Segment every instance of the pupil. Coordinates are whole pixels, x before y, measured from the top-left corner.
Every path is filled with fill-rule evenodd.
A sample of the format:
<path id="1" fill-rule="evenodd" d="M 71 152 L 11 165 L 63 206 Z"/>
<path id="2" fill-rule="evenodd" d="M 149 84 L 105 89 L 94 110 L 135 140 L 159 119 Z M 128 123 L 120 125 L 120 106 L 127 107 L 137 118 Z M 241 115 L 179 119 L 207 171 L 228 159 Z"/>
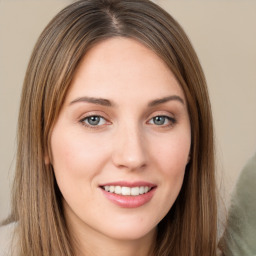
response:
<path id="1" fill-rule="evenodd" d="M 165 121 L 165 117 L 161 116 L 158 116 L 154 118 L 154 123 L 157 125 L 163 125 Z"/>
<path id="2" fill-rule="evenodd" d="M 100 117 L 96 116 L 91 116 L 88 121 L 89 124 L 91 125 L 95 125 L 99 124 L 100 120 Z"/>

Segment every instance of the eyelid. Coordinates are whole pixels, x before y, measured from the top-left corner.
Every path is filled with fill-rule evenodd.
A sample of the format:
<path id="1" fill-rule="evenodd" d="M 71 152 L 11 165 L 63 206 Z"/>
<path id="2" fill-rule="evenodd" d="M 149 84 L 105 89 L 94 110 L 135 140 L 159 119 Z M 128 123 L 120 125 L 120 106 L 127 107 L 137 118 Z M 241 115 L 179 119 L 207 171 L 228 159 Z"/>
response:
<path id="1" fill-rule="evenodd" d="M 104 117 L 100 116 L 96 115 L 98 116 L 94 115 L 93 116 L 89 116 L 84 118 L 82 121 L 86 121 L 85 120 L 89 121 L 91 119 L 89 118 L 96 117 L 100 119 L 103 119 L 105 123 L 106 121 L 106 119 Z M 92 126 L 94 126 L 93 124 Z M 98 126 L 100 126 L 99 124 Z M 99 122 L 100 124 L 100 121 Z M 95 124 L 95 126 L 96 126 L 96 125 Z"/>
<path id="2" fill-rule="evenodd" d="M 157 115 L 155 116 L 151 118 L 150 118 L 148 122 L 149 122 L 155 118 L 158 117 L 163 117 L 170 121 L 174 123 L 176 122 L 176 119 L 172 117 L 165 115 Z"/>
<path id="3" fill-rule="evenodd" d="M 160 111 L 162 110 L 158 111 L 157 110 L 153 112 L 152 112 L 149 114 L 147 120 L 148 118 L 148 120 L 158 116 L 163 116 L 173 119 L 171 118 L 175 119 L 175 114 L 169 111 Z"/>

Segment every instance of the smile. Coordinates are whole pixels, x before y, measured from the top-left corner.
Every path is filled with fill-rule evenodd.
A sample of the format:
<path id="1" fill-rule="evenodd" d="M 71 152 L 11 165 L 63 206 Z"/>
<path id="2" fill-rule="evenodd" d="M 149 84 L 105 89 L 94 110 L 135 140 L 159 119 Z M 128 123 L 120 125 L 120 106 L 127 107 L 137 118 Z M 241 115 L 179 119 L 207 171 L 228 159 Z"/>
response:
<path id="1" fill-rule="evenodd" d="M 125 186 L 104 186 L 102 187 L 105 191 L 119 195 L 128 196 L 138 196 L 146 193 L 150 191 L 151 189 L 151 187 L 147 186 L 128 187 Z"/>
<path id="2" fill-rule="evenodd" d="M 151 200 L 154 195 L 157 188 L 156 184 L 152 184 L 147 182 L 137 182 L 133 183 L 125 182 L 116 182 L 112 183 L 106 184 L 100 186 L 101 189 L 105 197 L 111 202 L 120 207 L 125 208 L 136 208 L 142 206 L 146 204 Z"/>

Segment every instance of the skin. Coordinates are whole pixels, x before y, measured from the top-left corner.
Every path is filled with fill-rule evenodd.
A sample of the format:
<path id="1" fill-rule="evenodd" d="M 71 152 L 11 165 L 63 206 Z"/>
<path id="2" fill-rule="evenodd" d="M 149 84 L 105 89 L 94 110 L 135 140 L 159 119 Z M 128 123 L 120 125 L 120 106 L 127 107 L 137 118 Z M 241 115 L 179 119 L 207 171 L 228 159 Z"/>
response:
<path id="1" fill-rule="evenodd" d="M 85 255 L 110 256 L 121 255 L 125 256 L 150 255 L 154 243 L 157 230 L 157 225 L 170 209 L 177 198 L 182 185 L 191 143 L 191 132 L 188 112 L 184 93 L 172 73 L 163 61 L 153 52 L 135 40 L 122 38 L 113 38 L 101 42 L 88 51 L 82 60 L 76 72 L 69 91 L 57 121 L 54 127 L 51 139 L 52 159 L 48 160 L 53 165 L 57 183 L 63 196 L 63 203 L 65 215 L 76 250 L 77 255 Z M 104 195 L 100 185 L 117 181 L 126 181 L 130 182 L 141 181 L 153 183 L 156 187 L 153 196 L 150 201 L 140 207 L 130 208 L 121 207 L 108 200 Z M 98 116 L 100 122 L 96 125 L 91 125 L 87 116 Z M 155 116 L 162 116 L 163 124 L 156 123 Z M 95 102 L 88 102 L 88 98 L 102 99 Z"/>

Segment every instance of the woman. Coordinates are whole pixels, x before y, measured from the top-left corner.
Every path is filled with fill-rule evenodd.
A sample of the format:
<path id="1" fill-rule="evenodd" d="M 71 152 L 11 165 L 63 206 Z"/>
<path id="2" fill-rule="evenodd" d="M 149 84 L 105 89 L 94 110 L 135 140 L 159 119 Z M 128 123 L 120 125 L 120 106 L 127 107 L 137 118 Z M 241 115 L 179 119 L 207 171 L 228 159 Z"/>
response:
<path id="1" fill-rule="evenodd" d="M 14 229 L 13 247 L 16 255 L 148 255 L 216 255 L 216 205 L 212 119 L 205 79 L 197 57 L 183 30 L 171 16 L 152 2 L 144 0 L 83 0 L 70 5 L 56 16 L 41 34 L 32 55 L 24 82 L 19 119 L 17 165 L 14 186 L 12 214 L 7 222 L 16 222 L 4 228 Z"/>

